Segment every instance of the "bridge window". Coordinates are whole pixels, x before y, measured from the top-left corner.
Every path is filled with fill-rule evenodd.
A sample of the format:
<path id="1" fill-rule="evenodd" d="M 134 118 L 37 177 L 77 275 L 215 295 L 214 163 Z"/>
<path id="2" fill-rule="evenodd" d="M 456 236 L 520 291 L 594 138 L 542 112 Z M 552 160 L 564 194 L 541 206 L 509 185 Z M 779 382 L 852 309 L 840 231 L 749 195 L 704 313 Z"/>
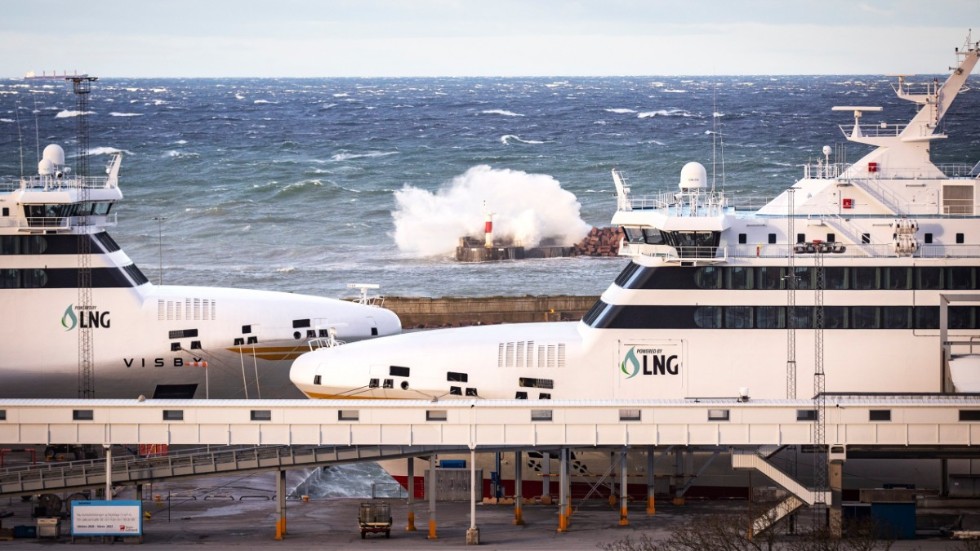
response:
<path id="1" fill-rule="evenodd" d="M 250 417 L 251 421 L 271 421 L 272 419 L 271 410 L 250 410 Z"/>
<path id="2" fill-rule="evenodd" d="M 178 339 L 187 338 L 198 337 L 198 329 L 186 329 L 184 330 L 175 330 L 169 332 L 169 339 Z"/>
<path id="3" fill-rule="evenodd" d="M 549 422 L 553 420 L 553 414 L 552 410 L 531 410 L 531 422 L 540 421 L 549 421 Z"/>
<path id="4" fill-rule="evenodd" d="M 191 343 L 191 347 L 189 347 L 193 350 L 202 348 L 201 341 L 192 341 Z"/>
<path id="5" fill-rule="evenodd" d="M 465 395 L 469 397 L 477 397 L 478 393 L 476 388 L 467 387 L 465 390 Z"/>
<path id="6" fill-rule="evenodd" d="M 426 410 L 426 421 L 448 421 L 448 414 L 447 410 Z"/>
<path id="7" fill-rule="evenodd" d="M 292 324 L 293 328 L 306 328 L 311 326 L 311 322 L 310 319 L 300 319 L 296 320 L 293 320 Z"/>
<path id="8" fill-rule="evenodd" d="M 797 411 L 797 421 L 816 421 L 818 417 L 818 413 L 817 410 L 811 409 L 802 409 Z"/>
<path id="9" fill-rule="evenodd" d="M 785 308 L 773 306 L 761 306 L 756 308 L 756 327 L 762 329 L 778 329 L 785 328 Z"/>
<path id="10" fill-rule="evenodd" d="M 878 316 L 878 308 L 873 306 L 854 306 L 850 307 L 851 317 L 851 326 L 856 329 L 877 329 L 881 326 Z"/>
<path id="11" fill-rule="evenodd" d="M 694 317 L 695 325 L 700 328 L 713 329 L 722 327 L 722 308 L 717 306 L 703 306 L 698 308 L 695 310 Z"/>
<path id="12" fill-rule="evenodd" d="M 619 419 L 621 422 L 626 421 L 641 421 L 641 410 L 637 409 L 619 409 Z"/>
<path id="13" fill-rule="evenodd" d="M 550 400 L 551 398 L 551 394 L 549 393 L 539 393 L 539 399 L 542 400 Z"/>
<path id="14" fill-rule="evenodd" d="M 389 371 L 389 376 L 407 377 L 411 376 L 410 375 L 410 368 L 408 367 L 394 366 L 390 366 Z"/>
<path id="15" fill-rule="evenodd" d="M 727 328 L 734 329 L 751 328 L 753 324 L 752 316 L 753 308 L 750 306 L 731 306 L 724 308 L 725 326 Z"/>
<path id="16" fill-rule="evenodd" d="M 73 410 L 73 421 L 90 421 L 94 419 L 94 410 Z"/>
<path id="17" fill-rule="evenodd" d="M 517 391 L 515 394 L 515 399 L 521 400 L 525 400 L 528 399 L 528 393 L 525 391 Z"/>
<path id="18" fill-rule="evenodd" d="M 320 375 L 315 375 L 313 380 L 313 384 L 316 385 L 321 385 L 322 376 Z"/>
<path id="19" fill-rule="evenodd" d="M 776 244 L 777 242 L 777 237 L 775 233 L 769 233 L 768 236 L 768 243 L 771 244 Z"/>
<path id="20" fill-rule="evenodd" d="M 0 421 L 4 421 L 7 419 L 6 414 L 6 410 L 0 410 Z"/>
<path id="21" fill-rule="evenodd" d="M 171 344 L 171 351 L 179 351 L 181 350 L 181 346 L 179 342 L 174 342 L 172 343 Z"/>
<path id="22" fill-rule="evenodd" d="M 450 395 L 460 396 L 462 395 L 462 391 L 461 387 L 457 386 L 451 386 L 450 389 Z"/>
<path id="23" fill-rule="evenodd" d="M 869 410 L 869 421 L 891 421 L 891 410 Z"/>
<path id="24" fill-rule="evenodd" d="M 971 422 L 980 421 L 980 410 L 959 410 L 959 421 L 964 422 Z"/>
<path id="25" fill-rule="evenodd" d="M 709 266 L 699 268 L 695 271 L 694 276 L 695 285 L 699 288 L 706 289 L 721 289 L 723 281 L 722 279 L 723 271 L 720 267 Z"/>
<path id="26" fill-rule="evenodd" d="M 387 378 L 385 379 L 384 379 L 382 387 L 385 389 L 393 389 L 394 387 L 393 379 Z"/>
<path id="27" fill-rule="evenodd" d="M 359 421 L 359 410 L 338 410 L 338 421 Z"/>
<path id="28" fill-rule="evenodd" d="M 526 388 L 535 388 L 554 389 L 554 382 L 550 379 L 544 379 L 523 377 L 519 379 L 519 386 Z"/>
<path id="29" fill-rule="evenodd" d="M 726 409 L 709 409 L 707 413 L 708 417 L 708 421 L 729 421 L 730 417 L 730 410 Z"/>
<path id="30" fill-rule="evenodd" d="M 891 290 L 904 290 L 911 289 L 911 285 L 910 268 L 906 267 L 889 267 L 885 269 L 885 288 Z"/>
<path id="31" fill-rule="evenodd" d="M 468 382 L 468 373 L 452 372 L 447 372 L 447 382 L 460 382 L 464 383 Z"/>
<path id="32" fill-rule="evenodd" d="M 368 387 L 371 388 L 377 388 L 381 385 L 379 379 L 375 378 L 371 378 L 369 381 Z"/>
<path id="33" fill-rule="evenodd" d="M 183 410 L 163 410 L 162 415 L 163 421 L 182 421 L 184 418 L 184 414 Z"/>

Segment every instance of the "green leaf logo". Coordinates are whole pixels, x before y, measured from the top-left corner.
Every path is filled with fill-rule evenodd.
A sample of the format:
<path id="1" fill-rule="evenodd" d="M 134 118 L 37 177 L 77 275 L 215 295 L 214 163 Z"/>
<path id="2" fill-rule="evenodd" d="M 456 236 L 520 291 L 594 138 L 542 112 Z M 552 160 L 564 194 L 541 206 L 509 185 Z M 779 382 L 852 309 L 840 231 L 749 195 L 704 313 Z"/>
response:
<path id="1" fill-rule="evenodd" d="M 65 331 L 69 331 L 75 328 L 77 324 L 78 320 L 73 310 L 73 305 L 69 305 L 66 309 L 64 314 L 61 319 L 61 324 L 65 329 Z"/>
<path id="2" fill-rule="evenodd" d="M 635 354 L 635 347 L 631 347 L 624 359 L 620 364 L 620 368 L 623 373 L 627 375 L 627 378 L 631 378 L 635 376 L 639 373 L 640 363 Z M 626 363 L 629 363 L 631 367 L 629 370 Z"/>

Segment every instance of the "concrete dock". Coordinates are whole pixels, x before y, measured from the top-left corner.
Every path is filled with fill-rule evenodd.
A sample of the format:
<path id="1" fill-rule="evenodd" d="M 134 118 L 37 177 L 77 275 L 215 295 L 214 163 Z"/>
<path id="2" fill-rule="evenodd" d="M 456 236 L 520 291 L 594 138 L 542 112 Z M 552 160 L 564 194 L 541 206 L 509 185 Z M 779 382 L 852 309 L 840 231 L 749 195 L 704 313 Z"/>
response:
<path id="1" fill-rule="evenodd" d="M 143 546 L 161 547 L 206 546 L 210 549 L 266 548 L 271 549 L 468 549 L 465 536 L 470 525 L 470 504 L 466 502 L 441 502 L 437 504 L 436 539 L 429 539 L 428 503 L 414 504 L 416 531 L 406 531 L 408 511 L 405 499 L 390 499 L 393 521 L 390 540 L 379 534 L 361 538 L 357 522 L 359 505 L 371 498 L 338 498 L 315 500 L 290 499 L 287 504 L 287 533 L 280 541 L 275 539 L 275 497 L 267 487 L 272 475 L 200 478 L 156 487 L 144 494 Z M 658 502 L 654 516 L 646 513 L 644 503 L 631 504 L 627 526 L 620 526 L 619 509 L 600 499 L 575 503 L 567 532 L 559 533 L 556 505 L 526 505 L 523 509 L 524 525 L 515 525 L 513 506 L 477 504 L 476 511 L 481 548 L 514 550 L 597 549 L 628 539 L 636 543 L 645 537 L 655 541 L 666 541 L 671 531 L 701 515 L 737 513 L 748 505 L 745 501 L 690 501 L 678 507 L 665 500 Z M 4 529 L 20 525 L 36 525 L 31 516 L 32 503 L 11 497 L 0 504 L 0 511 L 13 513 L 2 520 Z M 937 535 L 893 543 L 892 550 L 925 550 L 959 548 L 963 545 Z M 60 539 L 16 539 L 0 542 L 0 547 L 24 549 L 72 541 L 67 534 L 69 521 L 63 520 Z M 980 527 L 980 513 L 935 511 L 937 524 L 961 516 L 963 528 Z M 108 541 L 77 539 L 71 548 L 104 548 Z M 125 489 L 117 499 L 134 499 L 133 489 Z M 118 540 L 119 544 L 137 543 Z"/>

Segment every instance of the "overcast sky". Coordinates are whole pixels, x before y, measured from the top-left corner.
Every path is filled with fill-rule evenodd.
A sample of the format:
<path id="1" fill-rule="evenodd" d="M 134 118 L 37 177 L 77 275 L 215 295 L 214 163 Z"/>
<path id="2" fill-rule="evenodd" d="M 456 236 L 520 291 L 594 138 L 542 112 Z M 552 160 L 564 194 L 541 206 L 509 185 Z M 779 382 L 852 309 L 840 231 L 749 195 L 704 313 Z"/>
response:
<path id="1" fill-rule="evenodd" d="M 77 71 L 105 77 L 235 77 L 420 76 L 832 74 L 942 73 L 955 62 L 952 48 L 962 45 L 969 27 L 977 28 L 972 39 L 980 41 L 980 0 L 270 0 L 1 0 L 0 77 L 19 77 L 30 71 Z"/>

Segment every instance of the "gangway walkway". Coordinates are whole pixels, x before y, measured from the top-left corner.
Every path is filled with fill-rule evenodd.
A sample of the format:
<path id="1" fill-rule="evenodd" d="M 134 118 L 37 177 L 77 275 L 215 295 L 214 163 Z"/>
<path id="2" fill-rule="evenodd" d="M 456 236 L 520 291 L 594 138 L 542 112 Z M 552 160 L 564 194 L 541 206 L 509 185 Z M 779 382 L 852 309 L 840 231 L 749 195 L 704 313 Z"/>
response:
<path id="1" fill-rule="evenodd" d="M 111 482 L 116 485 L 137 484 L 162 481 L 167 479 L 235 472 L 277 470 L 409 457 L 421 454 L 459 452 L 466 449 L 452 450 L 440 447 L 372 446 L 222 446 L 209 449 L 170 450 L 166 455 L 149 456 L 115 455 L 111 458 Z M 64 491 L 105 485 L 106 479 L 105 458 L 67 462 L 27 465 L 0 469 L 0 496 Z"/>

